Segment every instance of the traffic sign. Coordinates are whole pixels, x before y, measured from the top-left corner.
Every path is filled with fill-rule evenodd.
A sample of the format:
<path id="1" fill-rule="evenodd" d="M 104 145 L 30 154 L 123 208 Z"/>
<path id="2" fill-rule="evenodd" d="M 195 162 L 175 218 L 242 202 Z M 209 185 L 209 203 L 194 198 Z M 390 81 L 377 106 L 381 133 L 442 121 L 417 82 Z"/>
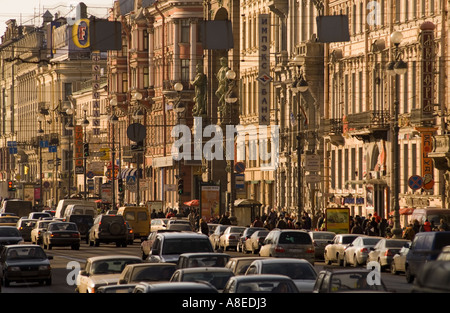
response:
<path id="1" fill-rule="evenodd" d="M 146 136 L 146 130 L 145 126 L 139 123 L 134 123 L 130 125 L 129 125 L 127 129 L 127 135 L 130 140 L 135 142 L 139 142 L 144 140 Z"/>
<path id="2" fill-rule="evenodd" d="M 126 181 L 127 185 L 132 185 L 136 184 L 136 177 L 134 176 L 127 176 Z"/>
<path id="3" fill-rule="evenodd" d="M 95 175 L 94 174 L 92 171 L 88 171 L 90 172 L 87 172 L 86 176 L 88 176 L 86 177 L 90 179 L 94 178 Z"/>
<path id="4" fill-rule="evenodd" d="M 245 171 L 245 163 L 241 162 L 236 162 L 235 165 L 235 170 L 237 173 L 241 173 Z"/>
<path id="5" fill-rule="evenodd" d="M 416 190 L 422 188 L 423 184 L 423 179 L 421 176 L 417 175 L 412 175 L 408 180 L 408 185 L 411 189 Z"/>

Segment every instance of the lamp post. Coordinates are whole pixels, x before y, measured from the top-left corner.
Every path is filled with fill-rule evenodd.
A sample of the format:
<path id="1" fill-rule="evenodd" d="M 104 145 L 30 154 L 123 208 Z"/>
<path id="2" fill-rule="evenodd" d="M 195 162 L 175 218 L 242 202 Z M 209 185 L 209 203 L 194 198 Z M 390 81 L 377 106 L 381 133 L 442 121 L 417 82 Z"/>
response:
<path id="1" fill-rule="evenodd" d="M 67 160 L 68 164 L 68 198 L 72 197 L 71 196 L 72 176 L 73 156 L 72 144 L 73 140 L 73 132 L 74 128 L 73 119 L 73 109 L 69 108 L 66 110 L 66 114 L 71 117 L 70 118 L 69 122 L 65 125 L 66 130 L 72 131 L 71 132 L 69 142 L 69 160 Z"/>
<path id="2" fill-rule="evenodd" d="M 42 207 L 43 203 L 43 185 L 42 176 L 43 172 L 42 163 L 42 144 L 41 142 L 43 138 L 42 137 L 44 133 L 44 131 L 42 128 L 42 122 L 46 119 L 41 115 L 39 115 L 37 119 L 39 124 L 39 128 L 37 134 L 38 134 L 39 148 L 39 183 L 40 187 L 39 192 L 39 207 Z"/>
<path id="3" fill-rule="evenodd" d="M 136 206 L 140 206 L 140 159 L 141 149 L 143 149 L 143 145 L 142 144 L 142 148 L 138 142 L 137 141 L 136 160 Z M 133 114 L 132 118 L 138 122 L 139 124 L 144 118 L 145 114 L 143 109 L 140 105 L 139 101 L 142 100 L 142 95 L 140 92 L 136 91 L 133 95 L 133 99 L 138 103 L 138 107 L 137 109 Z"/>
<path id="4" fill-rule="evenodd" d="M 174 110 L 177 114 L 178 125 L 179 124 L 180 124 L 181 119 L 186 108 L 184 104 L 181 100 L 181 93 L 183 89 L 183 85 L 179 82 L 176 82 L 173 87 L 177 94 L 177 96 L 175 100 Z M 182 177 L 183 175 L 181 167 L 181 158 L 179 158 L 178 161 L 178 167 L 177 172 L 179 173 L 175 176 L 178 178 L 178 187 L 180 184 L 180 180 L 182 181 Z M 182 194 L 184 190 L 177 190 L 178 200 L 178 211 L 181 212 L 182 202 Z"/>
<path id="5" fill-rule="evenodd" d="M 227 93 L 225 97 L 225 101 L 229 108 L 230 124 L 237 124 L 231 119 L 235 116 L 233 110 L 235 105 L 238 100 L 238 97 L 234 90 L 236 82 L 236 72 L 231 69 L 225 73 L 228 83 L 228 89 Z M 227 166 L 227 171 L 229 176 L 227 180 L 228 180 L 228 184 L 227 188 L 230 196 L 229 202 L 229 206 L 230 216 L 234 217 L 235 212 L 234 207 L 234 202 L 236 198 L 236 177 L 234 171 L 235 161 L 233 156 L 228 155 Z M 235 141 L 233 137 L 233 147 Z"/>
<path id="6" fill-rule="evenodd" d="M 111 163 L 112 169 L 111 178 L 112 184 L 111 182 L 112 198 L 112 207 L 113 211 L 116 207 L 115 188 L 115 178 L 116 180 L 115 173 L 115 126 L 118 122 L 118 118 L 116 114 L 115 113 L 115 108 L 117 104 L 117 100 L 113 98 L 110 102 L 112 113 L 112 114 L 109 120 L 111 127 L 111 134 L 112 138 L 111 149 Z"/>
<path id="7" fill-rule="evenodd" d="M 303 141 L 303 134 L 301 114 L 299 112 L 298 116 L 299 129 L 299 133 L 297 137 L 297 164 L 298 168 L 297 172 L 298 190 L 298 211 L 297 213 L 299 219 L 303 209 L 303 198 L 302 194 L 303 190 L 303 170 L 301 164 L 301 158 L 304 152 Z M 297 72 L 293 83 L 291 89 L 298 97 L 299 110 L 300 112 L 300 93 L 303 93 L 307 91 L 309 87 L 307 81 L 305 80 L 303 71 L 300 64 L 297 64 Z M 299 63 L 298 59 L 297 56 L 294 60 L 294 62 Z"/>
<path id="8" fill-rule="evenodd" d="M 88 106 L 87 104 L 83 104 L 82 109 L 84 112 L 84 118 L 82 122 L 81 123 L 82 128 L 83 126 L 84 140 L 83 138 L 84 145 L 88 145 L 87 140 L 86 132 L 89 125 L 89 121 L 87 119 L 87 114 Z M 84 200 L 87 200 L 87 174 L 86 176 L 87 170 L 87 160 L 88 154 L 87 156 L 85 151 L 83 155 L 83 160 L 84 164 L 83 165 L 84 169 L 83 169 L 84 189 Z"/>
<path id="9" fill-rule="evenodd" d="M 398 117 L 399 105 L 397 85 L 398 81 L 398 75 L 402 75 L 406 73 L 407 69 L 407 65 L 401 58 L 401 54 L 398 48 L 403 38 L 401 32 L 396 31 L 391 34 L 391 41 L 394 45 L 393 56 L 393 60 L 388 63 L 386 69 L 389 75 L 393 76 L 394 80 L 394 91 L 393 114 L 394 116 L 391 122 L 392 142 L 392 156 L 393 182 L 393 198 L 394 220 L 392 231 L 393 237 L 397 239 L 402 237 L 402 231 L 400 223 L 399 204 L 399 185 L 400 181 L 399 176 L 399 149 L 398 142 L 399 132 Z"/>

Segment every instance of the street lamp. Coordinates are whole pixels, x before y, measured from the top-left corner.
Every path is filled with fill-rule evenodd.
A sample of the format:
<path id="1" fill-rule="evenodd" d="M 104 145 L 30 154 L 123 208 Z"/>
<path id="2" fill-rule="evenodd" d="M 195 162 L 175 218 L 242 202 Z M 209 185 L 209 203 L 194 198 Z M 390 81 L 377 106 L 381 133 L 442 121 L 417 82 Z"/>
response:
<path id="1" fill-rule="evenodd" d="M 74 127 L 73 122 L 73 118 L 72 113 L 73 115 L 73 111 L 70 107 L 66 110 L 66 114 L 70 116 L 70 118 L 69 122 L 65 125 L 66 130 L 71 131 L 69 142 L 69 154 L 70 158 L 68 161 L 68 198 L 72 197 L 71 196 L 72 181 L 71 180 L 72 175 L 73 155 L 72 145 L 73 139 L 73 133 Z"/>
<path id="2" fill-rule="evenodd" d="M 111 127 L 112 142 L 111 145 L 112 145 L 111 150 L 111 163 L 112 169 L 111 174 L 111 178 L 112 186 L 111 184 L 112 196 L 112 207 L 113 211 L 116 207 L 115 186 L 115 178 L 116 180 L 115 173 L 115 125 L 117 125 L 118 121 L 119 121 L 117 116 L 115 113 L 115 109 L 117 105 L 117 100 L 114 98 L 110 100 L 111 110 L 112 110 L 112 114 L 109 119 L 109 120 Z"/>
<path id="3" fill-rule="evenodd" d="M 88 146 L 86 132 L 89 125 L 89 122 L 87 118 L 87 113 L 88 107 L 87 103 L 86 103 L 82 105 L 82 109 L 84 112 L 84 118 L 82 122 L 81 123 L 82 128 L 83 126 L 84 140 L 84 148 L 86 144 Z M 87 174 L 86 176 L 87 168 L 87 157 L 88 157 L 85 152 L 83 155 L 84 169 L 83 168 L 84 183 L 84 200 L 87 200 Z"/>
<path id="4" fill-rule="evenodd" d="M 37 132 L 38 136 L 39 152 L 39 183 L 40 187 L 39 194 L 39 207 L 41 207 L 43 203 L 43 189 L 43 184 L 42 177 L 43 173 L 42 162 L 42 145 L 41 141 L 44 139 L 42 137 L 44 133 L 44 131 L 42 128 L 42 122 L 46 120 L 45 119 L 42 115 L 38 114 L 37 120 L 39 124 L 39 128 Z"/>
<path id="5" fill-rule="evenodd" d="M 402 75 L 406 73 L 407 69 L 407 65 L 401 58 L 401 54 L 398 49 L 403 37 L 402 32 L 396 31 L 391 34 L 391 41 L 394 45 L 393 54 L 393 60 L 387 64 L 386 70 L 394 79 L 394 92 L 395 96 L 394 103 L 394 117 L 391 122 L 392 142 L 392 156 L 393 178 L 393 198 L 394 220 L 392 231 L 393 237 L 394 238 L 398 239 L 402 237 L 402 231 L 400 223 L 399 204 L 399 185 L 400 181 L 399 174 L 399 147 L 398 143 L 399 131 L 398 118 L 399 112 L 399 105 L 397 85 L 398 81 L 398 75 Z"/>

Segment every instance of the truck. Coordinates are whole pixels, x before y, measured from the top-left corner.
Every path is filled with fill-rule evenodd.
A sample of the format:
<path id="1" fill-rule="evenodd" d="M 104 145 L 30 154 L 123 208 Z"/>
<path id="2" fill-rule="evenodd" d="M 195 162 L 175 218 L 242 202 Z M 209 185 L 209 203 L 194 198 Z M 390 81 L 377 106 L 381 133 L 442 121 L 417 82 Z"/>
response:
<path id="1" fill-rule="evenodd" d="M 18 216 L 19 217 L 27 216 L 31 213 L 36 211 L 33 207 L 32 202 L 18 199 L 9 199 L 3 201 L 0 209 L 0 213 L 12 213 Z"/>

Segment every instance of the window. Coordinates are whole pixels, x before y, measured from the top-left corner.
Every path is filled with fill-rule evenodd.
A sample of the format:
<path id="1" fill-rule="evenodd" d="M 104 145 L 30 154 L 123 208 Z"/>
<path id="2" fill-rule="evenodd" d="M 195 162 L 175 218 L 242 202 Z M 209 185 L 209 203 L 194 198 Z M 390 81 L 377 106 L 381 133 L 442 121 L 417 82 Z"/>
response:
<path id="1" fill-rule="evenodd" d="M 190 35 L 190 25 L 189 20 L 185 19 L 183 19 L 182 21 L 181 19 L 180 28 L 181 33 L 180 36 L 180 42 L 183 43 L 189 43 Z"/>
<path id="2" fill-rule="evenodd" d="M 189 76 L 189 68 L 190 60 L 188 59 L 182 59 L 181 62 L 181 80 L 185 82 L 186 82 L 190 81 Z"/>

